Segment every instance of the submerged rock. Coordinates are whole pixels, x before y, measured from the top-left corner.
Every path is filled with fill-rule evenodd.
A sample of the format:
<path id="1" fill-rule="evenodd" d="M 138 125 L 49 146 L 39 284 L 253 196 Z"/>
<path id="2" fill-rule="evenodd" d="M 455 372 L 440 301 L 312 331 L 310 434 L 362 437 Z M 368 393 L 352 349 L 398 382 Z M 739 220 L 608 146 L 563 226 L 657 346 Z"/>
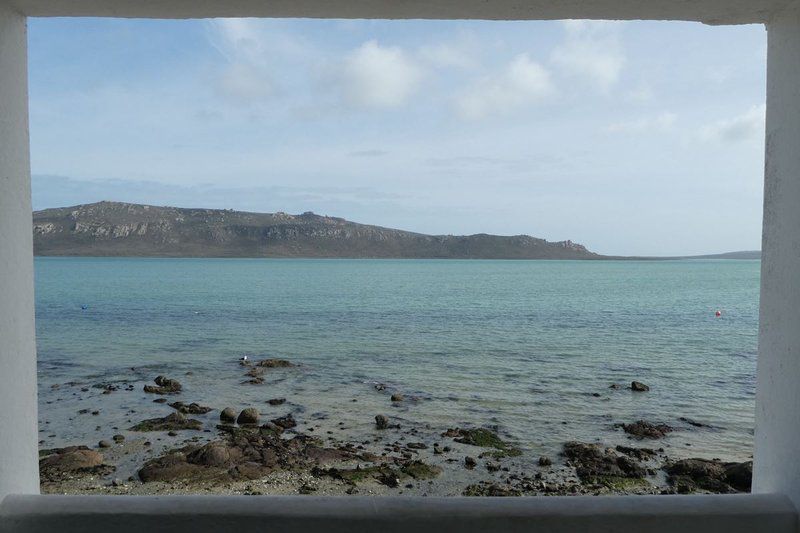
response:
<path id="1" fill-rule="evenodd" d="M 404 401 L 405 397 L 401 394 L 397 393 L 391 395 L 391 401 L 394 402 L 400 402 Z"/>
<path id="2" fill-rule="evenodd" d="M 297 426 L 297 423 L 293 417 L 291 413 L 287 415 L 271 420 L 271 424 L 272 423 L 284 429 L 289 429 Z"/>
<path id="3" fill-rule="evenodd" d="M 542 467 L 550 466 L 552 465 L 552 461 L 549 457 L 545 456 L 540 456 L 538 460 L 538 465 Z"/>
<path id="4" fill-rule="evenodd" d="M 275 406 L 284 404 L 286 402 L 286 398 L 273 398 L 275 399 L 270 399 L 266 402 L 270 405 Z"/>
<path id="5" fill-rule="evenodd" d="M 376 427 L 380 430 L 387 429 L 389 424 L 389 421 L 387 417 L 383 415 L 376 415 L 375 417 Z"/>
<path id="6" fill-rule="evenodd" d="M 633 437 L 640 440 L 645 438 L 652 439 L 658 439 L 675 430 L 673 428 L 665 424 L 653 424 L 643 420 L 640 420 L 630 424 L 622 424 L 617 426 L 622 428 L 625 433 L 629 434 Z"/>
<path id="7" fill-rule="evenodd" d="M 636 381 L 632 381 L 631 384 L 630 388 L 632 391 L 641 392 L 645 392 L 650 390 L 650 387 L 640 382 Z"/>
<path id="8" fill-rule="evenodd" d="M 155 377 L 156 386 L 150 385 L 144 385 L 144 392 L 158 394 L 175 394 L 181 391 L 182 385 L 176 380 L 161 376 Z"/>
<path id="9" fill-rule="evenodd" d="M 202 406 L 194 402 L 187 404 L 181 401 L 177 401 L 169 404 L 169 406 L 175 409 L 179 412 L 183 414 L 205 414 L 213 410 L 213 408 L 205 406 Z"/>
<path id="10" fill-rule="evenodd" d="M 280 368 L 293 367 L 297 365 L 287 360 L 279 359 L 266 359 L 256 363 L 258 367 L 273 368 Z"/>
<path id="11" fill-rule="evenodd" d="M 165 417 L 149 419 L 143 421 L 130 428 L 131 431 L 147 432 L 154 431 L 198 430 L 202 430 L 202 422 L 195 419 L 189 419 L 180 413 L 176 412 Z"/>

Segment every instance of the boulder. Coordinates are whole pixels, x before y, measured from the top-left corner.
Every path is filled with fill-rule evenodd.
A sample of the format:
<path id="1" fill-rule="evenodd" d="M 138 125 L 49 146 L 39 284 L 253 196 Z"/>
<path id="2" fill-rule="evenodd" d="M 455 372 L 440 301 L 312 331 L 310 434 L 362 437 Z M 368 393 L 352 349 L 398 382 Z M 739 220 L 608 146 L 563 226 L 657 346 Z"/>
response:
<path id="1" fill-rule="evenodd" d="M 286 402 L 286 398 L 273 398 L 275 399 L 270 399 L 266 402 L 270 405 L 275 406 L 284 404 Z"/>
<path id="2" fill-rule="evenodd" d="M 258 424 L 260 416 L 258 410 L 254 408 L 250 407 L 242 410 L 239 414 L 236 420 L 237 424 Z"/>
<path id="3" fill-rule="evenodd" d="M 230 407 L 225 407 L 220 413 L 220 420 L 223 422 L 231 423 L 235 422 L 237 417 L 236 413 L 234 409 Z"/>
<path id="4" fill-rule="evenodd" d="M 284 429 L 288 429 L 296 427 L 297 423 L 291 414 L 271 420 L 272 423 Z"/>
<path id="5" fill-rule="evenodd" d="M 400 402 L 404 401 L 404 396 L 401 394 L 397 393 L 391 395 L 391 401 L 394 402 Z"/>
<path id="6" fill-rule="evenodd" d="M 641 392 L 645 392 L 650 390 L 649 386 L 637 381 L 632 381 L 631 383 L 631 387 L 630 387 L 632 391 Z"/>
<path id="7" fill-rule="evenodd" d="M 387 429 L 389 424 L 389 421 L 387 417 L 379 414 L 375 416 L 376 427 L 380 430 Z"/>

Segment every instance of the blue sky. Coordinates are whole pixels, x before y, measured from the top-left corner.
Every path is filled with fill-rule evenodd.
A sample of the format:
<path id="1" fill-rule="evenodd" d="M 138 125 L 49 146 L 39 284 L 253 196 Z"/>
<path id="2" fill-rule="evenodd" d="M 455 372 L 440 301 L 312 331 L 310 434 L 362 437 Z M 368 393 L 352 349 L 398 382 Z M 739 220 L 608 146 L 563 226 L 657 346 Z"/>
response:
<path id="1" fill-rule="evenodd" d="M 435 234 L 529 234 L 551 240 L 572 239 L 600 253 L 662 255 L 703 253 L 759 248 L 762 194 L 766 35 L 763 26 L 711 27 L 693 23 L 618 22 L 338 21 L 245 19 L 170 21 L 99 19 L 31 19 L 29 26 L 31 147 L 34 209 L 70 205 L 104 199 L 165 205 L 329 214 L 363 222 Z"/>

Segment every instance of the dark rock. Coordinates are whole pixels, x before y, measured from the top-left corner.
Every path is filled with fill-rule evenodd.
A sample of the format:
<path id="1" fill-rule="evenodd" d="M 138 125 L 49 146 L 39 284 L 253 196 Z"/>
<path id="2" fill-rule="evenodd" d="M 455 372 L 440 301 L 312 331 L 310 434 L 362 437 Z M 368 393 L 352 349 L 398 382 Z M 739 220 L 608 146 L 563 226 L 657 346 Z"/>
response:
<path id="1" fill-rule="evenodd" d="M 538 464 L 543 467 L 550 466 L 552 465 L 552 461 L 549 457 L 545 456 L 540 456 L 538 460 Z"/>
<path id="2" fill-rule="evenodd" d="M 109 448 L 113 446 L 112 442 L 111 442 L 107 440 L 102 440 L 98 442 L 98 447 L 103 448 Z"/>
<path id="3" fill-rule="evenodd" d="M 577 442 L 569 442 L 564 444 L 563 453 L 576 469 L 576 473 L 581 480 L 586 483 L 598 483 L 613 486 L 619 485 L 621 480 L 630 479 L 642 480 L 646 474 L 646 470 L 636 461 L 625 455 L 618 455 L 614 450 L 595 444 L 589 444 Z"/>
<path id="4" fill-rule="evenodd" d="M 509 486 L 504 486 L 494 483 L 483 482 L 467 486 L 462 493 L 463 496 L 504 497 L 521 496 L 521 491 Z"/>
<path id="5" fill-rule="evenodd" d="M 274 406 L 281 405 L 285 403 L 287 399 L 283 398 L 275 398 L 267 401 L 268 404 Z"/>
<path id="6" fill-rule="evenodd" d="M 288 414 L 288 415 L 271 420 L 272 423 L 284 429 L 289 429 L 297 426 L 297 423 L 293 417 L 292 414 Z"/>
<path id="7" fill-rule="evenodd" d="M 277 359 L 268 359 L 257 362 L 257 366 L 261 367 L 270 368 L 280 368 L 293 367 L 297 365 L 287 360 Z"/>
<path id="8" fill-rule="evenodd" d="M 225 422 L 232 423 L 236 421 L 236 413 L 234 409 L 230 407 L 225 407 L 220 413 L 220 421 Z"/>
<path id="9" fill-rule="evenodd" d="M 188 419 L 179 412 L 175 412 L 165 417 L 145 420 L 132 427 L 130 431 L 139 431 L 143 432 L 156 431 L 197 430 L 202 430 L 202 422 L 194 419 Z"/>
<path id="10" fill-rule="evenodd" d="M 376 427 L 380 430 L 387 429 L 389 425 L 389 421 L 387 417 L 383 415 L 376 415 L 375 417 Z"/>
<path id="11" fill-rule="evenodd" d="M 652 449 L 648 448 L 637 448 L 618 445 L 615 449 L 619 452 L 634 458 L 641 461 L 653 459 L 656 455 L 656 451 Z"/>
<path id="12" fill-rule="evenodd" d="M 693 458 L 676 461 L 668 464 L 663 469 L 668 473 L 668 481 L 678 492 L 687 493 L 703 490 L 715 493 L 730 493 L 739 491 L 748 492 L 752 481 L 752 462 L 736 463 L 724 463 L 714 460 Z"/>
<path id="13" fill-rule="evenodd" d="M 254 408 L 250 407 L 246 408 L 240 412 L 236 420 L 237 424 L 257 424 L 260 416 L 258 410 Z"/>
<path id="14" fill-rule="evenodd" d="M 121 434 L 115 434 L 112 438 L 115 442 L 119 443 L 124 441 L 125 440 L 125 436 Z"/>
<path id="15" fill-rule="evenodd" d="M 180 383 L 176 380 L 161 376 L 155 377 L 156 386 L 150 385 L 144 385 L 144 392 L 164 395 L 165 394 L 175 394 L 181 391 L 182 387 Z"/>
<path id="16" fill-rule="evenodd" d="M 170 406 L 178 411 L 183 414 L 205 414 L 213 410 L 211 407 L 202 406 L 194 402 L 187 404 L 180 401 L 169 404 Z"/>
<path id="17" fill-rule="evenodd" d="M 651 439 L 657 439 L 662 438 L 667 434 L 673 431 L 673 428 L 665 424 L 653 424 L 643 420 L 639 420 L 631 424 L 621 424 L 620 427 L 627 433 L 639 440 L 646 438 Z"/>
<path id="18" fill-rule="evenodd" d="M 650 390 L 649 386 L 637 381 L 632 381 L 631 385 L 630 387 L 632 391 L 641 392 L 645 392 Z"/>
<path id="19" fill-rule="evenodd" d="M 464 460 L 464 463 L 466 467 L 470 469 L 474 468 L 477 464 L 477 463 L 476 459 L 470 456 L 466 456 Z"/>
<path id="20" fill-rule="evenodd" d="M 679 420 L 688 424 L 694 427 L 703 428 L 712 428 L 712 426 L 704 423 L 702 423 L 686 417 L 680 417 Z"/>
<path id="21" fill-rule="evenodd" d="M 401 394 L 397 393 L 391 395 L 391 401 L 394 402 L 400 402 L 404 401 L 404 396 Z"/>

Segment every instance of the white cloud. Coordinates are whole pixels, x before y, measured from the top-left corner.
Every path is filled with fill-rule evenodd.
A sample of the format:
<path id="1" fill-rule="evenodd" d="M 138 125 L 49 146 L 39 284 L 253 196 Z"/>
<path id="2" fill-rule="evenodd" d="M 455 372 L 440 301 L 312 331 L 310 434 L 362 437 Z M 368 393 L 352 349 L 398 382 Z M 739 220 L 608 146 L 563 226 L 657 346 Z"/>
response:
<path id="1" fill-rule="evenodd" d="M 234 103 L 242 105 L 252 105 L 261 103 L 274 97 L 278 91 L 278 83 L 271 73 L 280 67 L 279 61 L 299 62 L 311 55 L 309 47 L 295 34 L 284 32 L 276 21 L 253 19 L 216 19 L 207 23 L 207 36 L 210 43 L 225 60 L 226 64 L 215 73 L 214 88 L 218 94 Z"/>
<path id="2" fill-rule="evenodd" d="M 702 140 L 714 142 L 732 143 L 759 137 L 763 137 L 765 127 L 766 109 L 766 104 L 760 104 L 752 107 L 744 113 L 730 119 L 722 120 L 701 128 L 699 135 Z"/>
<path id="3" fill-rule="evenodd" d="M 436 67 L 472 68 L 476 66 L 476 61 L 473 55 L 464 46 L 460 46 L 449 43 L 441 43 L 436 45 L 429 45 L 421 47 L 418 52 L 420 59 Z"/>
<path id="4" fill-rule="evenodd" d="M 625 56 L 619 38 L 619 30 L 621 23 L 608 21 L 587 21 L 569 20 L 562 23 L 566 34 L 564 42 L 555 48 L 551 56 L 551 61 L 568 75 L 583 78 L 605 90 L 617 82 L 625 62 Z"/>
<path id="5" fill-rule="evenodd" d="M 617 122 L 609 125 L 605 130 L 610 133 L 642 133 L 650 131 L 665 131 L 670 129 L 674 124 L 677 119 L 677 115 L 670 112 L 663 112 L 655 116 L 644 117 L 634 120 Z"/>
<path id="6" fill-rule="evenodd" d="M 351 106 L 363 108 L 390 108 L 402 105 L 417 89 L 422 77 L 422 72 L 418 65 L 399 47 L 383 47 L 373 40 L 365 43 L 346 57 L 341 67 L 341 79 L 344 102 Z"/>
<path id="7" fill-rule="evenodd" d="M 456 110 L 461 117 L 467 119 L 480 119 L 492 114 L 505 114 L 540 101 L 553 93 L 554 89 L 550 74 L 543 66 L 533 60 L 526 54 L 519 54 L 499 74 L 482 78 L 455 99 Z"/>

